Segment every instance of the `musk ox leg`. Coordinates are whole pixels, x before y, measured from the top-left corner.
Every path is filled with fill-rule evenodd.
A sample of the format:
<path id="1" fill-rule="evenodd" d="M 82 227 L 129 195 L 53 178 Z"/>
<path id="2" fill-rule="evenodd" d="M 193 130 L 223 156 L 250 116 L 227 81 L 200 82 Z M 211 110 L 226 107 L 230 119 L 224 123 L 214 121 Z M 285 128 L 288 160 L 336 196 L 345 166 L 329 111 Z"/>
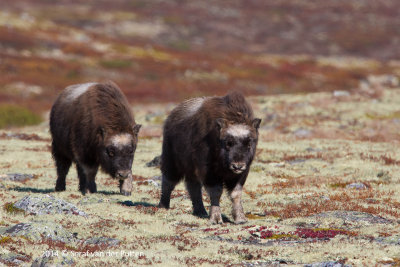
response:
<path id="1" fill-rule="evenodd" d="M 171 194 L 177 183 L 176 181 L 172 181 L 169 179 L 164 175 L 162 177 L 162 189 L 161 196 L 160 200 L 159 205 L 160 208 L 164 208 L 169 209 L 170 205 L 170 198 Z"/>
<path id="2" fill-rule="evenodd" d="M 223 223 L 221 212 L 219 204 L 221 195 L 222 195 L 223 187 L 222 185 L 217 185 L 210 187 L 206 187 L 208 193 L 210 198 L 211 203 L 210 212 L 210 223 L 213 224 L 219 224 Z"/>
<path id="3" fill-rule="evenodd" d="M 131 195 L 133 186 L 132 184 L 133 182 L 133 178 L 131 173 L 127 178 L 123 180 L 119 180 L 120 188 L 120 192 L 122 195 L 129 196 Z"/>
<path id="4" fill-rule="evenodd" d="M 202 198 L 202 184 L 199 182 L 191 180 L 186 180 L 186 186 L 189 193 L 189 195 L 191 199 L 193 207 L 193 214 L 196 216 L 201 217 L 205 217 L 208 215 L 204 207 L 203 201 Z"/>
<path id="5" fill-rule="evenodd" d="M 79 189 L 82 193 L 84 196 L 88 190 L 91 193 L 96 193 L 97 191 L 97 187 L 95 181 L 95 177 L 97 173 L 98 168 L 96 167 L 91 167 L 85 166 L 82 164 L 77 164 L 77 169 L 79 180 Z"/>
<path id="6" fill-rule="evenodd" d="M 234 221 L 235 224 L 247 223 L 247 219 L 245 216 L 242 205 L 241 201 L 242 191 L 242 186 L 238 183 L 233 190 L 229 192 L 229 195 L 232 202 L 232 214 Z"/>
<path id="7" fill-rule="evenodd" d="M 68 173 L 70 167 L 72 163 L 73 162 L 69 159 L 59 155 L 53 152 L 53 156 L 55 160 L 57 171 L 57 179 L 56 184 L 55 191 L 65 191 L 66 189 L 66 177 Z"/>

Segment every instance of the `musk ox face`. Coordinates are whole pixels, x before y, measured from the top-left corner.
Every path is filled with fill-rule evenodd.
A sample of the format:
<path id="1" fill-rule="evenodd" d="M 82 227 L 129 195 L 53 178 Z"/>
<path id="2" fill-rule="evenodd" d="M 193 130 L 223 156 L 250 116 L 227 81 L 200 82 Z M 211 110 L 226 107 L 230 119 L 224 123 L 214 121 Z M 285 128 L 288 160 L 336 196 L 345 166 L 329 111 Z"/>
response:
<path id="1" fill-rule="evenodd" d="M 224 167 L 227 168 L 235 174 L 240 174 L 248 169 L 254 157 L 258 139 L 258 128 L 261 121 L 260 119 L 253 119 L 252 125 L 242 124 L 230 124 L 224 121 L 219 120 L 217 123 L 220 128 L 220 145 L 221 149 L 220 152 Z"/>
<path id="2" fill-rule="evenodd" d="M 100 155 L 100 163 L 102 168 L 106 173 L 110 174 L 113 178 L 123 180 L 130 177 L 132 174 L 131 170 L 137 143 L 137 135 L 140 125 L 135 125 L 134 128 L 135 131 L 128 133 L 124 133 L 112 134 L 104 139 L 104 144 L 101 148 Z"/>

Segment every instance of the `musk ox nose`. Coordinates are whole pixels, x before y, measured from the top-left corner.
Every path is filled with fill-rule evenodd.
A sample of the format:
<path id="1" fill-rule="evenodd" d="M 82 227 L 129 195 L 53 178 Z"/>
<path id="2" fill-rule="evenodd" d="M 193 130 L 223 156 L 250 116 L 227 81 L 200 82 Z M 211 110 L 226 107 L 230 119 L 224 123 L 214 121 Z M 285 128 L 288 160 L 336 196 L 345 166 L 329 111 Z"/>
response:
<path id="1" fill-rule="evenodd" d="M 235 173 L 239 173 L 243 172 L 246 168 L 246 163 L 244 162 L 233 162 L 232 164 L 231 162 L 230 169 Z"/>
<path id="2" fill-rule="evenodd" d="M 117 172 L 116 177 L 116 178 L 120 179 L 124 179 L 128 178 L 131 174 L 131 170 L 121 170 Z"/>

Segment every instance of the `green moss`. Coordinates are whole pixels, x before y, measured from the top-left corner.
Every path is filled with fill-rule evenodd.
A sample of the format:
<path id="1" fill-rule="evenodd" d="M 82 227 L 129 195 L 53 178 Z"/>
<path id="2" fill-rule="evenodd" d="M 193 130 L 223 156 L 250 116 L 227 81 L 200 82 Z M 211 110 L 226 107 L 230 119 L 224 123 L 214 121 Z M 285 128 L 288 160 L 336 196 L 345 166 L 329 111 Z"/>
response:
<path id="1" fill-rule="evenodd" d="M 15 207 L 13 203 L 6 203 L 3 205 L 3 209 L 8 213 L 14 213 L 12 214 L 20 213 L 24 213 L 26 212 L 22 209 Z"/>
<path id="2" fill-rule="evenodd" d="M 348 183 L 343 183 L 339 182 L 337 183 L 331 184 L 328 186 L 335 189 L 340 188 L 344 188 L 349 184 L 351 183 L 346 182 Z"/>
<path id="3" fill-rule="evenodd" d="M 4 237 L 0 237 L 0 244 L 3 244 L 8 242 L 11 241 L 11 237 L 5 236 Z"/>
<path id="4" fill-rule="evenodd" d="M 129 68 L 132 64 L 132 62 L 128 60 L 114 59 L 112 60 L 103 60 L 99 62 L 101 66 L 106 67 L 104 68 L 117 69 L 122 69 Z"/>
<path id="5" fill-rule="evenodd" d="M 15 105 L 4 104 L 0 106 L 0 128 L 4 128 L 14 126 L 23 126 L 34 125 L 38 124 L 42 122 L 42 118 L 37 114 L 24 107 L 19 106 Z"/>

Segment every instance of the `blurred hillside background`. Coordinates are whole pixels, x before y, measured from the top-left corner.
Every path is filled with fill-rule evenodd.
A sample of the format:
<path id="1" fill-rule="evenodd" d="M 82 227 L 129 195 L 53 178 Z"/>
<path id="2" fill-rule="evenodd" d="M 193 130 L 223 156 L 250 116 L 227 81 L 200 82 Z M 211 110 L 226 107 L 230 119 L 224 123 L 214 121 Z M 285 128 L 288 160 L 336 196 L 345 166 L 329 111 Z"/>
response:
<path id="1" fill-rule="evenodd" d="M 0 2 L 0 114 L 5 114 L 21 106 L 38 114 L 47 111 L 60 91 L 67 85 L 90 81 L 113 80 L 121 87 L 132 103 L 162 102 L 179 101 L 188 97 L 203 95 L 223 95 L 229 90 L 239 90 L 249 95 L 257 95 L 327 91 L 352 91 L 378 77 L 396 85 L 400 74 L 400 0 L 347 0 L 303 1 L 281 0 L 268 1 L 250 0 L 221 0 L 199 1 L 171 0 L 82 0 L 78 1 L 56 0 L 14 0 Z"/>

